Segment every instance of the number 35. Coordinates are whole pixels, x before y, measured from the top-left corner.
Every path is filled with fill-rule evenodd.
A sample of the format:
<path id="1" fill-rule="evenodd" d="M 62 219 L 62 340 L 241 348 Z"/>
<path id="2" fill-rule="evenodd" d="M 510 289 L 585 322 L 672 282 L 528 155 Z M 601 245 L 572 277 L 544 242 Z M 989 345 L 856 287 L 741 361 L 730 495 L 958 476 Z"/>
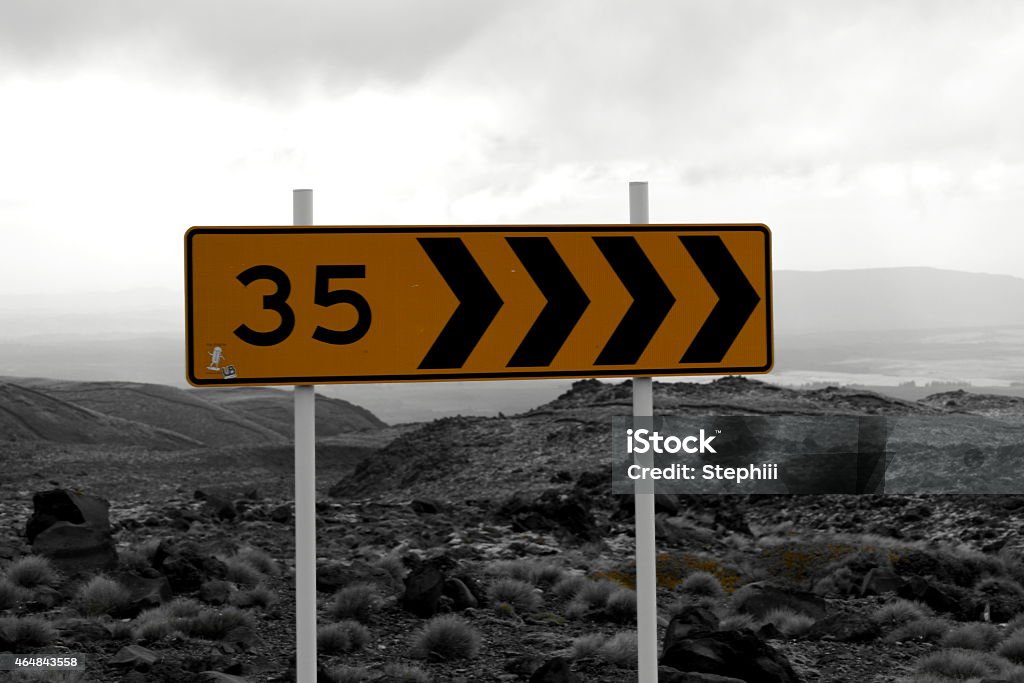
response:
<path id="1" fill-rule="evenodd" d="M 330 280 L 335 279 L 365 279 L 365 265 L 317 265 L 315 273 L 314 303 L 319 306 L 328 307 L 340 304 L 347 304 L 353 307 L 357 314 L 357 320 L 350 329 L 342 331 L 335 330 L 317 325 L 312 335 L 313 339 L 327 344 L 344 345 L 354 343 L 363 337 L 369 329 L 371 321 L 371 310 L 366 298 L 351 289 L 330 289 Z M 273 346 L 287 339 L 295 328 L 295 313 L 287 302 L 291 292 L 291 283 L 286 273 L 278 268 L 270 265 L 259 265 L 248 268 L 236 277 L 245 287 L 259 280 L 268 280 L 276 286 L 275 292 L 263 296 L 263 308 L 277 313 L 280 317 L 280 323 L 275 329 L 264 332 L 254 330 L 244 324 L 237 327 L 233 333 L 242 341 L 255 346 Z"/>

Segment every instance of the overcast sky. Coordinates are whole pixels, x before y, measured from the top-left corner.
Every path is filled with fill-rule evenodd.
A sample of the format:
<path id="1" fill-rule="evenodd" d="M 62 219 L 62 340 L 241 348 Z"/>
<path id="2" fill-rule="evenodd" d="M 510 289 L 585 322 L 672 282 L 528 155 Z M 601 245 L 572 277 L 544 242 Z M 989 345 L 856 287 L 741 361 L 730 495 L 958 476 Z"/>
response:
<path id="1" fill-rule="evenodd" d="M 313 187 L 318 224 L 627 222 L 627 181 L 649 180 L 653 222 L 765 222 L 774 230 L 776 269 L 815 269 L 918 265 L 1024 276 L 1024 3 L 1016 1 L 796 2 L 536 0 L 204 1 L 36 0 L 0 4 L 0 284 L 8 308 L 32 305 L 66 290 L 182 289 L 182 235 L 189 225 L 290 224 L 292 187 Z"/>

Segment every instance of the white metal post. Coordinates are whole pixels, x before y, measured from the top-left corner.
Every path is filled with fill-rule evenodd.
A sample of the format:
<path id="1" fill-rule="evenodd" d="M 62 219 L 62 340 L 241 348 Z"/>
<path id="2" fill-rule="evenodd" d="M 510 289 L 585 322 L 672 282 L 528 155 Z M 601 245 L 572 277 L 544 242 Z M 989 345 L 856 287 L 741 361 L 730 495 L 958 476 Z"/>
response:
<path id="1" fill-rule="evenodd" d="M 638 667 L 638 683 L 658 683 L 658 656 L 657 633 L 654 496 L 650 480 L 641 483 L 638 479 L 634 485 L 635 517 Z M 652 377 L 634 377 L 633 382 L 633 418 L 634 428 L 653 428 L 653 394 Z M 649 224 L 648 182 L 629 182 L 630 224 Z M 634 454 L 637 464 L 648 467 L 653 466 L 653 457 L 650 453 Z"/>
<path id="2" fill-rule="evenodd" d="M 315 407 L 315 385 L 295 385 L 294 390 L 295 561 L 296 623 L 296 683 L 315 683 L 317 676 L 316 536 Z M 312 189 L 295 189 L 293 193 L 293 225 L 313 225 Z"/>

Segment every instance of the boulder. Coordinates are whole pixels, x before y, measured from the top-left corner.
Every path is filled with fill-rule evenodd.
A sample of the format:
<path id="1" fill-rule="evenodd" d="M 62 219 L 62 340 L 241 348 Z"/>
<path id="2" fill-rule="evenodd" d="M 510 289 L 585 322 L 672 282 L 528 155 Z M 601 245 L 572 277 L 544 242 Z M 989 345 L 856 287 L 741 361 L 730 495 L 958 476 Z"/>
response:
<path id="1" fill-rule="evenodd" d="M 515 531 L 549 532 L 584 541 L 597 540 L 600 535 L 594 519 L 587 503 L 586 494 L 577 489 L 573 489 L 566 493 L 550 489 L 538 495 L 518 492 L 504 501 L 497 511 L 498 518 L 509 521 Z"/>
<path id="2" fill-rule="evenodd" d="M 122 648 L 107 662 L 110 665 L 143 671 L 147 670 L 159 660 L 159 655 L 153 651 L 138 645 L 130 645 Z"/>
<path id="3" fill-rule="evenodd" d="M 109 520 L 109 503 L 104 499 L 61 489 L 56 489 L 33 494 L 33 513 L 26 525 L 26 537 L 35 553 L 49 558 L 59 570 L 70 575 L 92 573 L 109 570 L 117 566 L 117 555 Z"/>
<path id="4" fill-rule="evenodd" d="M 443 510 L 443 504 L 434 499 L 426 498 L 417 498 L 410 501 L 410 508 L 419 515 L 436 514 Z"/>
<path id="5" fill-rule="evenodd" d="M 776 609 L 785 608 L 818 619 L 824 618 L 826 611 L 826 604 L 823 598 L 810 592 L 784 589 L 766 582 L 757 582 L 745 585 L 742 589 L 742 600 L 740 600 L 739 611 L 752 615 L 758 618 L 763 618 L 770 612 Z"/>
<path id="6" fill-rule="evenodd" d="M 468 588 L 465 583 L 457 578 L 450 577 L 445 579 L 443 586 L 443 595 L 452 599 L 452 611 L 461 611 L 471 608 L 476 608 L 479 603 L 477 599 Z"/>
<path id="7" fill-rule="evenodd" d="M 660 666 L 658 672 L 658 683 L 745 683 L 740 679 L 711 674 L 692 672 L 682 672 L 670 667 Z"/>
<path id="8" fill-rule="evenodd" d="M 405 580 L 405 589 L 400 602 L 404 609 L 420 617 L 426 618 L 433 616 L 439 611 L 440 601 L 444 591 L 445 573 L 435 563 L 425 562 L 412 570 Z"/>
<path id="9" fill-rule="evenodd" d="M 694 672 L 734 678 L 750 683 L 799 683 L 799 679 L 787 658 L 760 639 L 751 631 L 745 629 L 727 631 L 694 633 L 689 637 L 679 638 L 665 647 L 661 660 L 662 665 L 684 672 Z"/>
<path id="10" fill-rule="evenodd" d="M 158 546 L 154 554 L 153 563 L 154 568 L 166 577 L 174 594 L 191 593 L 199 590 L 202 584 L 212 579 L 224 579 L 227 573 L 227 569 L 224 563 L 192 542 L 177 543 L 164 540 Z"/>
<path id="11" fill-rule="evenodd" d="M 132 572 L 121 571 L 111 576 L 130 591 L 130 613 L 136 614 L 146 609 L 157 607 L 173 598 L 173 593 L 170 583 L 166 577 L 160 575 L 152 576 L 141 576 Z"/>
<path id="12" fill-rule="evenodd" d="M 708 632 L 717 631 L 719 627 L 719 620 L 716 614 L 706 607 L 687 605 L 682 608 L 670 621 L 664 636 L 664 645 L 666 649 L 677 640 L 685 638 L 696 632 Z"/>
<path id="13" fill-rule="evenodd" d="M 833 614 L 826 617 L 813 624 L 805 634 L 805 638 L 813 640 L 832 640 L 841 642 L 860 643 L 875 641 L 881 634 L 880 628 L 865 615 L 854 613 L 847 614 Z"/>
<path id="14" fill-rule="evenodd" d="M 529 683 L 575 683 L 578 679 L 573 675 L 569 661 L 561 657 L 556 656 L 543 663 L 532 675 L 529 680 Z"/>
<path id="15" fill-rule="evenodd" d="M 118 559 L 114 542 L 109 531 L 82 524 L 75 524 L 63 521 L 54 523 L 36 535 L 32 548 L 35 553 L 49 558 L 57 569 L 68 575 L 95 573 L 110 570 L 117 566 Z"/>
<path id="16" fill-rule="evenodd" d="M 984 606 L 967 590 L 951 584 L 947 584 L 930 577 L 912 576 L 907 578 L 898 592 L 898 597 L 922 602 L 937 612 L 943 612 L 951 614 L 958 620 L 970 621 L 979 619 Z"/>

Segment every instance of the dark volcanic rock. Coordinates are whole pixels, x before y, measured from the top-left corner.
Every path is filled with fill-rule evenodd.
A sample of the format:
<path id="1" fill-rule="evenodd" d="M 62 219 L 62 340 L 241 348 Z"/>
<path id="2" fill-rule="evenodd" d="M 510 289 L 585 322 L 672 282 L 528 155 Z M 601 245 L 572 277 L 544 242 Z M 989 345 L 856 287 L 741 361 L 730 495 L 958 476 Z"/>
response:
<path id="1" fill-rule="evenodd" d="M 744 594 L 738 611 L 750 614 L 759 618 L 763 618 L 774 609 L 785 608 L 819 619 L 825 617 L 826 607 L 825 599 L 810 592 L 783 589 L 765 582 L 749 583 L 741 589 Z"/>
<path id="2" fill-rule="evenodd" d="M 26 536 L 35 553 L 48 557 L 62 571 L 69 574 L 87 573 L 111 569 L 117 565 L 117 556 L 109 521 L 109 503 L 102 498 L 76 493 L 61 488 L 33 494 L 33 513 L 26 526 Z"/>
<path id="3" fill-rule="evenodd" d="M 736 678 L 751 683 L 798 683 L 799 679 L 786 657 L 769 646 L 749 630 L 694 633 L 691 637 L 676 639 L 672 644 L 666 644 L 660 664 L 685 672 L 696 672 Z"/>
<path id="4" fill-rule="evenodd" d="M 548 660 L 537 669 L 529 679 L 529 683 L 576 683 L 577 679 L 573 674 L 571 670 L 570 663 L 565 659 L 557 656 Z"/>
<path id="5" fill-rule="evenodd" d="M 476 608 L 479 603 L 477 599 L 469 589 L 464 582 L 456 578 L 450 577 L 444 580 L 443 589 L 443 595 L 451 599 L 453 611 L 461 611 L 471 608 Z"/>
<path id="6" fill-rule="evenodd" d="M 205 552 L 192 542 L 175 543 L 164 539 L 158 546 L 153 559 L 154 568 L 166 577 L 174 594 L 197 592 L 203 583 L 212 579 L 223 579 L 228 571 L 225 564 L 211 553 Z"/>
<path id="7" fill-rule="evenodd" d="M 827 639 L 843 642 L 869 642 L 878 638 L 881 634 L 879 627 L 865 615 L 854 613 L 848 614 L 833 614 L 813 624 L 805 634 L 806 638 L 814 640 Z"/>
<path id="8" fill-rule="evenodd" d="M 959 620 L 975 620 L 980 618 L 983 607 L 969 591 L 954 585 L 943 583 L 930 577 L 911 576 L 905 582 L 898 593 L 899 597 L 922 602 L 936 611 L 949 613 Z"/>
<path id="9" fill-rule="evenodd" d="M 903 580 L 891 569 L 883 567 L 879 567 L 870 570 L 865 576 L 860 589 L 860 593 L 862 597 L 874 595 L 880 595 L 890 592 L 898 592 L 903 584 Z"/>
<path id="10" fill-rule="evenodd" d="M 110 665 L 126 667 L 133 669 L 144 671 L 148 669 L 159 660 L 159 655 L 153 651 L 138 645 L 129 645 L 118 651 L 108 662 Z"/>
<path id="11" fill-rule="evenodd" d="M 745 683 L 740 679 L 711 674 L 692 672 L 682 672 L 670 667 L 661 666 L 658 672 L 658 683 Z"/>
<path id="12" fill-rule="evenodd" d="M 61 521 L 51 525 L 37 535 L 32 546 L 34 553 L 48 557 L 59 570 L 68 574 L 89 573 L 108 570 L 116 567 L 118 560 L 115 545 L 109 532 L 90 526 Z"/>
<path id="13" fill-rule="evenodd" d="M 405 580 L 405 591 L 401 598 L 401 605 L 408 611 L 420 617 L 430 617 L 437 613 L 444 588 L 445 580 L 445 573 L 435 563 L 427 562 L 413 569 Z"/>
<path id="14" fill-rule="evenodd" d="M 441 502 L 434 499 L 426 498 L 419 498 L 411 500 L 410 505 L 411 509 L 418 514 L 422 515 L 427 514 L 436 514 L 442 511 L 444 506 Z"/>
<path id="15" fill-rule="evenodd" d="M 134 614 L 146 609 L 157 607 L 165 602 L 170 601 L 173 596 L 173 592 L 170 584 L 165 576 L 143 576 L 130 572 L 119 572 L 111 576 L 130 591 L 130 612 Z"/>
<path id="16" fill-rule="evenodd" d="M 585 541 L 596 540 L 599 535 L 595 521 L 589 510 L 588 500 L 577 488 L 566 493 L 550 489 L 538 495 L 518 492 L 503 502 L 496 514 L 501 519 L 510 521 L 514 530 L 561 533 Z"/>
<path id="17" fill-rule="evenodd" d="M 708 608 L 689 605 L 682 608 L 671 620 L 666 630 L 663 644 L 666 649 L 678 640 L 688 637 L 691 633 L 717 631 L 720 623 L 717 615 Z"/>

